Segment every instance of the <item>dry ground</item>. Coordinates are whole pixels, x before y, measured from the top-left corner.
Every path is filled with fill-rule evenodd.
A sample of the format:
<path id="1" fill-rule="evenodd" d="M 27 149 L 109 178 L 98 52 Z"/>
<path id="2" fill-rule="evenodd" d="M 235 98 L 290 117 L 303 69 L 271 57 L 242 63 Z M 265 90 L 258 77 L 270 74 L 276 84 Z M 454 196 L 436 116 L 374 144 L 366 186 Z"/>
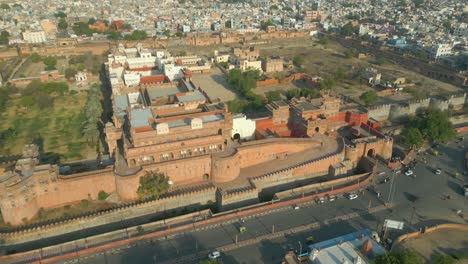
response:
<path id="1" fill-rule="evenodd" d="M 35 77 L 39 77 L 40 76 L 40 72 L 44 71 L 45 67 L 44 63 L 43 62 L 33 63 L 30 58 L 27 58 L 27 59 L 23 65 L 19 69 L 16 73 L 14 77 L 15 78 Z M 65 70 L 68 66 L 68 64 L 66 58 L 57 57 L 57 63 L 56 68 L 59 72 L 59 74 L 64 74 Z"/>
<path id="2" fill-rule="evenodd" d="M 404 241 L 400 246 L 411 248 L 418 252 L 420 254 L 430 263 L 436 255 L 443 254 L 449 255 L 457 253 L 468 253 L 468 231 L 452 230 L 439 230 L 421 236 L 417 238 Z M 468 260 L 464 260 L 455 263 L 459 264 L 464 264 L 468 263 Z"/>

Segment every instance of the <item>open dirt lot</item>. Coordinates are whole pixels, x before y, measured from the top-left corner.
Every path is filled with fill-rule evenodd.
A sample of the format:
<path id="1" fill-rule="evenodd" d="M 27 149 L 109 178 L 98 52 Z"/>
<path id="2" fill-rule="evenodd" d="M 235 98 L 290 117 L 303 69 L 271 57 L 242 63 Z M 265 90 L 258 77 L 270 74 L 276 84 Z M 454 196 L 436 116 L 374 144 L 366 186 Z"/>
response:
<path id="1" fill-rule="evenodd" d="M 27 59 L 23 65 L 19 68 L 14 77 L 15 78 L 36 77 L 40 76 L 40 72 L 44 71 L 45 67 L 44 63 L 43 62 L 33 63 L 30 58 L 27 58 Z M 57 61 L 56 68 L 59 72 L 59 74 L 64 74 L 65 70 L 68 66 L 67 58 L 63 58 L 57 57 Z"/>
<path id="2" fill-rule="evenodd" d="M 238 98 L 232 87 L 227 83 L 226 78 L 219 68 L 216 67 L 212 69 L 211 73 L 207 74 L 194 74 L 192 78 L 193 83 L 198 87 L 199 86 L 205 91 L 212 100 L 219 98 L 223 102 L 229 101 Z"/>
<path id="3" fill-rule="evenodd" d="M 452 230 L 439 230 L 421 236 L 417 238 L 404 241 L 400 246 L 414 249 L 416 251 L 424 257 L 427 261 L 431 261 L 436 255 L 442 254 L 449 255 L 457 253 L 468 253 L 468 231 Z M 455 263 L 459 264 L 464 264 L 468 263 L 468 260 L 462 260 Z"/>

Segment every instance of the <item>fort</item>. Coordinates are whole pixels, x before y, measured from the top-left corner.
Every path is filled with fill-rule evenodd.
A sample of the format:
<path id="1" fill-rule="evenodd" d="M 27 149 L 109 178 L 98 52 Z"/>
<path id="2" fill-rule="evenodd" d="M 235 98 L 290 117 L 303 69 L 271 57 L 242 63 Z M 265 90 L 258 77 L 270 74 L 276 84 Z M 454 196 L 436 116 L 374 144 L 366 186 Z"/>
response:
<path id="1" fill-rule="evenodd" d="M 341 98 L 325 94 L 316 99 L 301 98 L 289 102 L 275 101 L 268 105 L 269 117 L 247 122 L 233 122 L 238 116 L 233 116 L 224 103 L 214 103 L 191 79 L 192 73 L 187 67 L 183 57 L 175 58 L 163 51 L 151 51 L 138 46 L 134 48 L 120 47 L 110 55 L 105 67 L 112 94 L 113 116 L 104 129 L 109 152 L 115 164 L 98 170 L 66 175 L 61 174 L 58 164 L 39 164 L 39 148 L 35 145 L 25 146 L 22 156 L 5 169 L 0 175 L 0 209 L 4 221 L 13 225 L 25 224 L 40 211 L 77 203 L 83 200 L 97 200 L 99 192 L 113 193 L 121 203 L 138 200 L 139 179 L 149 171 L 157 171 L 166 175 L 173 185 L 167 197 L 194 197 L 182 199 L 189 203 L 174 202 L 169 198 L 163 198 L 145 204 L 146 208 L 177 208 L 191 205 L 192 200 L 199 204 L 216 202 L 219 209 L 224 210 L 258 202 L 262 197 L 295 188 L 297 183 L 314 186 L 319 183 L 327 182 L 341 184 L 344 179 L 354 174 L 357 167 L 362 167 L 363 157 L 391 159 L 393 140 L 378 131 L 379 124 L 370 120 L 366 111 L 343 105 Z M 253 124 L 254 136 L 244 134 L 246 124 Z M 187 189 L 188 186 L 209 186 L 199 192 Z M 155 81 L 145 82 L 151 76 L 164 76 Z M 367 166 L 365 171 L 372 174 L 374 170 Z"/>

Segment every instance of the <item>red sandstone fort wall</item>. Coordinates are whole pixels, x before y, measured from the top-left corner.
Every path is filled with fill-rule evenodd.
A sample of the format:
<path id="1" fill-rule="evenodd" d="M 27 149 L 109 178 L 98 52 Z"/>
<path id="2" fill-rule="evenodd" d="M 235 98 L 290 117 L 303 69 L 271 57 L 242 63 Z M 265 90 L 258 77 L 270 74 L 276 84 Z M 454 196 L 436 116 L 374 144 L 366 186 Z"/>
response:
<path id="1" fill-rule="evenodd" d="M 307 149 L 320 146 L 320 143 L 314 141 L 294 142 L 296 141 L 289 142 L 285 139 L 284 142 L 278 142 L 254 145 L 252 146 L 242 147 L 238 149 L 239 155 L 239 166 L 243 168 L 278 159 L 281 155 L 294 153 L 304 151 Z"/>
<path id="2" fill-rule="evenodd" d="M 63 177 L 57 181 L 56 190 L 51 190 L 46 194 L 37 197 L 37 202 L 41 207 L 50 208 L 58 207 L 77 202 L 86 199 L 97 200 L 99 191 L 104 191 L 107 193 L 112 193 L 116 190 L 113 169 L 106 169 L 90 173 L 76 174 L 69 178 Z"/>
<path id="3" fill-rule="evenodd" d="M 204 175 L 210 175 L 211 171 L 211 157 L 206 155 L 204 156 L 189 158 L 179 160 L 147 165 L 143 166 L 141 171 L 140 171 L 134 175 L 123 176 L 115 175 L 116 190 L 121 200 L 128 201 L 138 199 L 137 191 L 140 177 L 144 175 L 146 171 L 158 171 L 168 176 L 170 181 L 171 181 L 175 184 L 180 184 L 195 183 L 204 181 Z"/>
<path id="4" fill-rule="evenodd" d="M 239 160 L 239 155 L 240 154 L 236 153 L 230 156 L 225 157 L 221 157 L 213 156 L 213 164 L 211 172 L 211 177 L 214 182 L 226 182 L 231 181 L 235 179 L 239 176 L 240 171 Z"/>

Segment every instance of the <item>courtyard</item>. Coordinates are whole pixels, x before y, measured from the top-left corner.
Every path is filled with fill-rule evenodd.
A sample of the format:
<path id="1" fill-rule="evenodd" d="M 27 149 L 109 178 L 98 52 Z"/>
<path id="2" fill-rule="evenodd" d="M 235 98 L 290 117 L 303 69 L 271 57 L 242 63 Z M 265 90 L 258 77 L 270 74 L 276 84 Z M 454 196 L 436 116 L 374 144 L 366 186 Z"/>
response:
<path id="1" fill-rule="evenodd" d="M 223 102 L 229 101 L 238 98 L 238 95 L 234 91 L 234 90 L 228 83 L 225 76 L 218 67 L 212 67 L 210 74 L 195 74 L 192 76 L 192 80 L 196 87 L 200 87 L 210 96 L 211 100 L 215 100 L 219 98 Z"/>

